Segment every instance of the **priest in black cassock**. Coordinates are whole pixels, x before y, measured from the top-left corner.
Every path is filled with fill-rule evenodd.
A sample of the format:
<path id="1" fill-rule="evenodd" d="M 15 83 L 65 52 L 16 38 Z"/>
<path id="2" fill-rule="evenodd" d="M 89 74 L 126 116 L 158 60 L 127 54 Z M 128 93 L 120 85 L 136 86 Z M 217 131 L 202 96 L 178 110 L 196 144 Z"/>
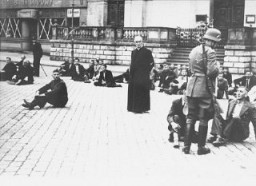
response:
<path id="1" fill-rule="evenodd" d="M 128 89 L 128 101 L 127 110 L 131 112 L 137 113 L 141 113 L 146 112 L 150 110 L 150 72 L 154 65 L 154 60 L 151 51 L 144 47 L 142 37 L 137 35 L 134 39 L 135 45 L 136 45 L 136 49 L 132 51 L 131 58 L 130 73 Z"/>

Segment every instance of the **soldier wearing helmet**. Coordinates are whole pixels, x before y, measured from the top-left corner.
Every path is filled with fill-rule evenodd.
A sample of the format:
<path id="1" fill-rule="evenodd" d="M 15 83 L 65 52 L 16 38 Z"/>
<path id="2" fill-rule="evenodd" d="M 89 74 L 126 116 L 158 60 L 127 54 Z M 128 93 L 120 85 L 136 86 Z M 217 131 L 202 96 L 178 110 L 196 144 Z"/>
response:
<path id="1" fill-rule="evenodd" d="M 213 28 L 209 28 L 203 37 L 205 42 L 198 46 L 193 48 L 189 56 L 189 68 L 192 74 L 187 86 L 187 92 L 186 92 L 188 103 L 188 113 L 186 123 L 186 130 L 185 135 L 183 152 L 186 154 L 190 154 L 190 149 L 193 131 L 196 120 L 199 120 L 198 150 L 197 153 L 199 155 L 206 154 L 210 153 L 210 149 L 206 148 L 205 145 L 207 135 L 208 125 L 208 121 L 213 118 L 214 109 L 212 103 L 212 95 L 214 91 L 214 81 L 217 76 L 219 71 L 219 67 L 218 63 L 216 59 L 216 53 L 214 48 L 220 40 L 221 32 L 217 29 Z"/>

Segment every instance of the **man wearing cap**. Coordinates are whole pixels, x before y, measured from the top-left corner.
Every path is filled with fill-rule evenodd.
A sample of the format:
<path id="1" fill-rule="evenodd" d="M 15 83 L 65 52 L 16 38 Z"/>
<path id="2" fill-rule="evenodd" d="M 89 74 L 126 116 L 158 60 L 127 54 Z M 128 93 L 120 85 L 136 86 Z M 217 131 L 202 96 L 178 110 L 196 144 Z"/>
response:
<path id="1" fill-rule="evenodd" d="M 206 140 L 208 128 L 208 121 L 213 118 L 214 108 L 212 103 L 215 83 L 214 82 L 218 74 L 219 70 L 219 66 L 216 59 L 216 53 L 213 49 L 220 40 L 221 32 L 217 29 L 213 28 L 209 28 L 206 32 L 204 36 L 205 43 L 193 48 L 189 56 L 189 69 L 192 75 L 188 83 L 187 89 L 188 113 L 186 121 L 186 127 L 183 152 L 186 154 L 190 154 L 190 149 L 193 131 L 194 131 L 194 126 L 197 119 L 199 120 L 198 141 L 198 147 L 197 154 L 201 155 L 210 153 L 210 149 L 205 147 Z"/>

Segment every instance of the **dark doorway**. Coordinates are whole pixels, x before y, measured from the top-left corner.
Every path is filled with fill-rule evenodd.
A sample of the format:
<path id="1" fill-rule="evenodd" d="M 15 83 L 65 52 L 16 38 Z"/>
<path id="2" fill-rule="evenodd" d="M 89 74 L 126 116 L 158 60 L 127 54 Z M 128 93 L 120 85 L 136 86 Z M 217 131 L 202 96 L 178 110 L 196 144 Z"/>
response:
<path id="1" fill-rule="evenodd" d="M 124 0 L 109 0 L 108 3 L 108 15 L 107 24 L 113 26 L 123 27 L 124 25 Z"/>
<path id="2" fill-rule="evenodd" d="M 244 8 L 245 0 L 215 0 L 214 3 L 214 27 L 220 28 L 239 28 L 243 27 L 244 21 Z"/>

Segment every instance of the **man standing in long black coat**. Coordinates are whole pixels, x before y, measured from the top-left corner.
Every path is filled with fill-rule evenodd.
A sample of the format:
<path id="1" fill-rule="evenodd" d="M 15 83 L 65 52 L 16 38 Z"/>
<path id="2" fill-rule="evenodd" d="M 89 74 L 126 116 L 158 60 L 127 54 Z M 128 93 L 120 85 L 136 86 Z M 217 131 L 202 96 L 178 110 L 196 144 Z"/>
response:
<path id="1" fill-rule="evenodd" d="M 39 77 L 40 67 L 40 61 L 43 54 L 43 51 L 40 43 L 36 41 L 33 41 L 33 56 L 34 60 L 33 63 L 34 71 L 34 75 Z"/>
<path id="2" fill-rule="evenodd" d="M 152 52 L 143 46 L 142 36 L 136 36 L 134 40 L 136 47 L 136 49 L 132 51 L 131 58 L 130 73 L 128 91 L 128 103 L 127 110 L 133 112 L 138 113 L 142 113 L 147 111 L 150 110 L 150 72 L 154 65 L 154 60 L 152 54 Z"/>

